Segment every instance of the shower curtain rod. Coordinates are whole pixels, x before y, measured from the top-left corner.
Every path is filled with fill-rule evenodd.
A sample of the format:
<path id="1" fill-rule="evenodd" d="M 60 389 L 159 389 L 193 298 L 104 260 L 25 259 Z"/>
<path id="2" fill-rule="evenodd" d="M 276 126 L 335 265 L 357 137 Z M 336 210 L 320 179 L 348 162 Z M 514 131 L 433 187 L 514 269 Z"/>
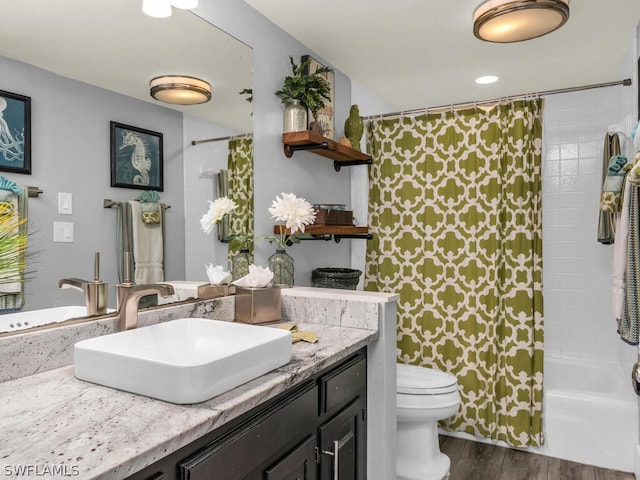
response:
<path id="1" fill-rule="evenodd" d="M 244 134 L 240 134 L 229 136 L 225 136 L 207 139 L 199 140 L 195 140 L 191 141 L 192 145 L 197 145 L 203 143 L 207 143 L 217 141 L 225 140 L 229 140 L 239 138 L 252 136 L 252 133 L 242 133 Z"/>
<path id="2" fill-rule="evenodd" d="M 582 86 L 548 90 L 534 93 L 511 95 L 476 101 L 471 101 L 446 105 L 407 110 L 381 114 L 377 114 L 363 117 L 363 120 L 409 115 L 452 109 L 457 109 L 473 107 L 484 104 L 489 104 L 498 103 L 503 100 L 511 100 L 525 98 L 532 96 L 542 96 L 586 90 L 614 86 L 629 86 L 633 84 L 631 78 L 627 78 L 622 80 L 610 82 L 594 84 Z"/>

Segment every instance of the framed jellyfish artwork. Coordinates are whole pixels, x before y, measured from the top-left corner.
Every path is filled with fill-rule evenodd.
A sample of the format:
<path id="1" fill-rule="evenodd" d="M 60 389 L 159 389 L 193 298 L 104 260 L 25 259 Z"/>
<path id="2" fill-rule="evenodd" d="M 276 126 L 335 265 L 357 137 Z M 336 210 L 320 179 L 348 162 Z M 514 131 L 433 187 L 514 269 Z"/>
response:
<path id="1" fill-rule="evenodd" d="M 160 133 L 111 121 L 110 126 L 111 156 L 111 186 L 147 190 L 163 191 L 163 135 Z"/>
<path id="2" fill-rule="evenodd" d="M 26 96 L 0 90 L 0 171 L 31 174 L 31 98 Z"/>

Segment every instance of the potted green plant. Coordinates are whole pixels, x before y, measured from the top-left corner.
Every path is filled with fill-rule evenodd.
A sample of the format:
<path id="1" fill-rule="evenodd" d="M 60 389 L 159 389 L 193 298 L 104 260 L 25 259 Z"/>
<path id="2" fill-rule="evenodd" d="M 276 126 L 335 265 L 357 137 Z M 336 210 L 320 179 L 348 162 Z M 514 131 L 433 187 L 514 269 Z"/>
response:
<path id="1" fill-rule="evenodd" d="M 292 75 L 285 77 L 281 89 L 275 92 L 285 106 L 284 125 L 284 132 L 301 131 L 307 129 L 307 110 L 311 111 L 314 116 L 325 106 L 326 101 L 330 100 L 331 87 L 328 82 L 322 75 L 331 71 L 330 67 L 323 66 L 318 68 L 312 73 L 305 73 L 312 59 L 308 59 L 299 65 L 295 64 L 294 58 L 290 56 Z"/>

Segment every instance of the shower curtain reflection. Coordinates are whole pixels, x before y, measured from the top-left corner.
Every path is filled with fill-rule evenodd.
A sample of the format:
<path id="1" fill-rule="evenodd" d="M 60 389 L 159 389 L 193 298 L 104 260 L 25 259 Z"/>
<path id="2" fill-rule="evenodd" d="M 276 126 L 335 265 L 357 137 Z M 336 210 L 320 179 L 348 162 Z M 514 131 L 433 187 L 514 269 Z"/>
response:
<path id="1" fill-rule="evenodd" d="M 369 149 L 374 160 L 370 171 L 369 224 L 374 240 L 368 242 L 365 289 L 400 293 L 398 316 L 399 361 L 439 369 L 456 375 L 461 388 L 462 405 L 457 415 L 443 426 L 522 447 L 542 444 L 541 418 L 543 353 L 542 306 L 541 174 L 542 99 L 503 103 L 488 111 L 475 109 L 369 122 Z"/>
<path id="2" fill-rule="evenodd" d="M 228 167 L 228 178 L 229 198 L 237 203 L 237 207 L 229 221 L 229 235 L 235 235 L 254 236 L 254 179 L 253 156 L 253 140 L 252 135 L 230 139 L 229 144 Z M 229 251 L 229 261 L 231 261 L 237 252 Z M 248 245 L 253 252 L 253 242 Z"/>

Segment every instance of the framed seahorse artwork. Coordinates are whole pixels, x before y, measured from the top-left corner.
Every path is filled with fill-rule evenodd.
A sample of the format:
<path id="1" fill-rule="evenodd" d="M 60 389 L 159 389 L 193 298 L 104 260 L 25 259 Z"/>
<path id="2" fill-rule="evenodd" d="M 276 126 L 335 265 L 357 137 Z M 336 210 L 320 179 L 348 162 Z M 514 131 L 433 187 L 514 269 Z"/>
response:
<path id="1" fill-rule="evenodd" d="M 147 190 L 163 191 L 163 135 L 160 133 L 111 121 L 110 126 L 111 154 L 111 186 Z"/>
<path id="2" fill-rule="evenodd" d="M 28 174 L 31 174 L 31 98 L 26 96 L 0 90 L 0 171 Z"/>

